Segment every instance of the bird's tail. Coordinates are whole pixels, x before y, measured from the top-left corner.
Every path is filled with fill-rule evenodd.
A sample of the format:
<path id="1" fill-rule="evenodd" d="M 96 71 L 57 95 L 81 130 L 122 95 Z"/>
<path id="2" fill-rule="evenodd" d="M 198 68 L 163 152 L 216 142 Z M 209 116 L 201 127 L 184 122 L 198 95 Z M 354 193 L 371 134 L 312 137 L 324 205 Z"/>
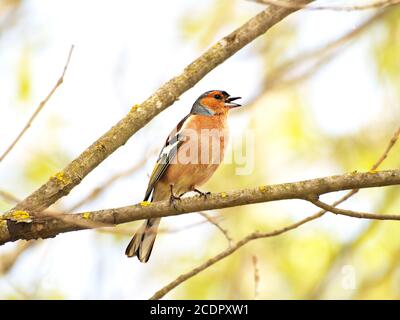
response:
<path id="1" fill-rule="evenodd" d="M 156 240 L 157 231 L 161 218 L 153 218 L 145 221 L 142 225 L 136 232 L 126 249 L 125 254 L 129 257 L 137 256 L 141 263 L 146 263 L 150 256 L 154 244 L 155 238 Z"/>

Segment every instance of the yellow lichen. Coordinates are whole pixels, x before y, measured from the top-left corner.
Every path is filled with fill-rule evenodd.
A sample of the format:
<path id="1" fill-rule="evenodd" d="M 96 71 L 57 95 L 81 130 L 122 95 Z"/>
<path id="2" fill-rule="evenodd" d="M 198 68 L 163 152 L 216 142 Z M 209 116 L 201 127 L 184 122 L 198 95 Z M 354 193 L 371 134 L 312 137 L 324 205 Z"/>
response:
<path id="1" fill-rule="evenodd" d="M 140 204 L 142 207 L 146 207 L 150 206 L 151 202 L 147 201 L 144 201 L 140 202 Z"/>
<path id="2" fill-rule="evenodd" d="M 82 214 L 82 218 L 84 219 L 88 219 L 86 220 L 90 219 L 90 213 L 88 212 L 86 212 Z"/>
<path id="3" fill-rule="evenodd" d="M 222 198 L 226 198 L 227 196 L 227 194 L 225 192 L 221 192 L 220 194 Z"/>
<path id="4" fill-rule="evenodd" d="M 131 109 L 130 112 L 134 112 L 138 110 L 137 109 L 141 106 L 139 104 L 135 104 Z"/>
<path id="5" fill-rule="evenodd" d="M 259 191 L 261 192 L 265 192 L 266 191 L 266 187 L 264 186 L 259 186 Z"/>
<path id="6" fill-rule="evenodd" d="M 6 215 L 6 218 L 17 222 L 24 222 L 28 223 L 32 221 L 30 214 L 28 212 L 20 210 L 18 210 L 11 212 L 12 213 Z"/>
<path id="7" fill-rule="evenodd" d="M 70 178 L 66 176 L 64 172 L 59 172 L 55 174 L 52 177 L 57 180 L 63 182 L 61 183 L 67 184 L 71 183 L 71 179 Z"/>

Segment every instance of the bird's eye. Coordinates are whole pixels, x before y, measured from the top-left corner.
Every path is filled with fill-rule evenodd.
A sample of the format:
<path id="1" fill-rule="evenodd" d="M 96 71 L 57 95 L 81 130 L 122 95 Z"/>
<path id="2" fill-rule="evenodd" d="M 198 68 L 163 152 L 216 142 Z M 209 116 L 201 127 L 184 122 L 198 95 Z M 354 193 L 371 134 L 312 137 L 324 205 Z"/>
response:
<path id="1" fill-rule="evenodd" d="M 214 98 L 219 100 L 223 98 L 222 97 L 220 94 L 216 94 L 215 93 Z"/>

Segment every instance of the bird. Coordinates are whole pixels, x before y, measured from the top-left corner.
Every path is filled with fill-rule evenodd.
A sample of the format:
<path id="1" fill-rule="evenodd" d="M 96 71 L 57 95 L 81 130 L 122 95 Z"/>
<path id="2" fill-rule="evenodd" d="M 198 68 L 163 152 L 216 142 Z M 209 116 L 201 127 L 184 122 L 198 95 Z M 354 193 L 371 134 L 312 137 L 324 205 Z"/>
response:
<path id="1" fill-rule="evenodd" d="M 235 102 L 242 97 L 232 97 L 224 90 L 210 90 L 200 95 L 193 104 L 189 114 L 182 119 L 168 136 L 157 160 L 149 180 L 143 201 L 149 201 L 154 202 L 169 199 L 174 205 L 185 193 L 193 191 L 205 197 L 209 194 L 202 192 L 198 188 L 210 179 L 222 161 L 227 144 L 229 131 L 227 120 L 228 112 L 233 109 L 242 106 Z M 149 218 L 137 230 L 127 247 L 125 253 L 127 257 L 137 257 L 140 262 L 145 263 L 149 260 L 156 237 L 161 218 Z"/>

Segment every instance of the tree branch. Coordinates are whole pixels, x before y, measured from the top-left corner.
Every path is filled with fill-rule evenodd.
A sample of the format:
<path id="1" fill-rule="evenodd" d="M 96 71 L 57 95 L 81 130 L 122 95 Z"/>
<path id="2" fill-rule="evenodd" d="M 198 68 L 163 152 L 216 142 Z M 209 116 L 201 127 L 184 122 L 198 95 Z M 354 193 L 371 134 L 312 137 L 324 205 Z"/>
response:
<path id="1" fill-rule="evenodd" d="M 313 10 L 321 10 L 344 11 L 348 11 L 369 10 L 374 9 L 383 8 L 396 5 L 400 3 L 400 0 L 381 0 L 361 5 L 338 5 L 334 6 L 320 5 L 296 4 L 286 0 L 250 0 L 258 3 L 270 5 L 283 7 L 285 8 Z"/>
<path id="2" fill-rule="evenodd" d="M 12 212 L 2 216 L 0 223 L 0 245 L 10 241 L 21 239 L 32 239 L 53 237 L 60 233 L 107 226 L 129 222 L 137 220 L 178 215 L 186 213 L 258 203 L 289 199 L 297 199 L 308 200 L 309 195 L 317 195 L 344 190 L 387 186 L 400 184 L 400 169 L 376 172 L 358 173 L 352 173 L 308 180 L 298 182 L 279 184 L 267 186 L 260 186 L 256 188 L 211 194 L 206 198 L 197 196 L 184 198 L 173 207 L 168 200 L 153 203 L 145 202 L 131 206 L 102 210 L 71 215 L 62 213 L 58 216 L 44 212 L 40 215 L 32 216 L 27 212 L 23 211 Z"/>

